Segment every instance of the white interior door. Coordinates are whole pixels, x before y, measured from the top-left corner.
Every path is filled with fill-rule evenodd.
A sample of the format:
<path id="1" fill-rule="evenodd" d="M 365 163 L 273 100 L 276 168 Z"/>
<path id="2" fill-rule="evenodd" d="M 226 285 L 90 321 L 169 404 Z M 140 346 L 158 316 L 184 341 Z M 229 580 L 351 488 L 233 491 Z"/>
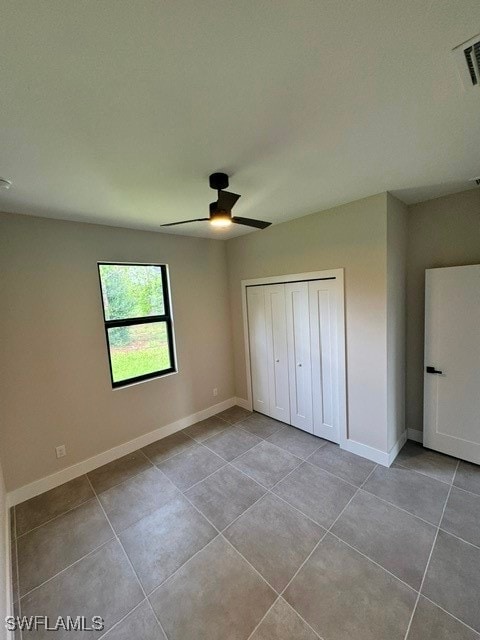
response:
<path id="1" fill-rule="evenodd" d="M 270 410 L 269 415 L 274 418 L 290 424 L 289 385 L 286 316 L 285 301 L 285 285 L 280 284 L 264 286 L 265 296 L 267 352 Z"/>
<path id="2" fill-rule="evenodd" d="M 248 328 L 250 352 L 250 362 L 252 381 L 252 394 L 253 410 L 270 415 L 269 392 L 267 337 L 265 301 L 264 286 L 257 287 L 248 287 L 247 292 Z"/>
<path id="3" fill-rule="evenodd" d="M 290 410 L 290 424 L 305 431 L 313 432 L 312 401 L 312 393 L 310 341 L 309 295 L 308 282 L 293 282 L 285 285 L 288 355 Z"/>
<path id="4" fill-rule="evenodd" d="M 424 442 L 425 446 L 480 465 L 480 265 L 460 267 L 431 269 L 426 271 L 424 407 Z"/>
<path id="5" fill-rule="evenodd" d="M 339 347 L 337 334 L 338 292 L 337 281 L 333 280 L 321 280 L 309 282 L 309 299 L 311 342 L 313 421 L 313 433 L 318 436 L 339 443 L 339 392 L 338 351 Z"/>

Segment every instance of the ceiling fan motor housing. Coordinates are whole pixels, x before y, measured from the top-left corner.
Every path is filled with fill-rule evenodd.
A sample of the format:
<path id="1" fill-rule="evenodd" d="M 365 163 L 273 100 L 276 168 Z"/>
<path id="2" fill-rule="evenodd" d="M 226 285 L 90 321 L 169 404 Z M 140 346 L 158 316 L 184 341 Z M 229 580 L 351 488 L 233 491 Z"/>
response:
<path id="1" fill-rule="evenodd" d="M 227 174 L 218 172 L 210 175 L 209 178 L 209 182 L 210 188 L 214 189 L 218 191 L 228 188 L 229 184 L 229 178 Z"/>

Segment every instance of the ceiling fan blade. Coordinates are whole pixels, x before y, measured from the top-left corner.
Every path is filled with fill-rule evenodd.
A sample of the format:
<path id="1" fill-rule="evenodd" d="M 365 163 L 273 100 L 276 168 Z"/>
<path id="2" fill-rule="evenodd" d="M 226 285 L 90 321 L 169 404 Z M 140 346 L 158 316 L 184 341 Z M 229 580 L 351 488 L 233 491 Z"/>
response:
<path id="1" fill-rule="evenodd" d="M 268 227 L 273 223 L 248 218 L 240 217 L 236 217 L 232 217 L 232 222 L 240 224 L 247 226 L 263 229 Z"/>
<path id="2" fill-rule="evenodd" d="M 238 200 L 241 196 L 237 194 L 225 191 L 220 190 L 218 193 L 217 209 L 220 211 L 230 212 L 233 207 Z"/>
<path id="3" fill-rule="evenodd" d="M 167 227 L 179 225 L 189 223 L 200 221 L 207 221 L 210 219 L 208 218 L 203 218 L 199 219 L 195 219 L 177 222 L 173 223 L 169 223 L 160 225 L 162 227 Z"/>

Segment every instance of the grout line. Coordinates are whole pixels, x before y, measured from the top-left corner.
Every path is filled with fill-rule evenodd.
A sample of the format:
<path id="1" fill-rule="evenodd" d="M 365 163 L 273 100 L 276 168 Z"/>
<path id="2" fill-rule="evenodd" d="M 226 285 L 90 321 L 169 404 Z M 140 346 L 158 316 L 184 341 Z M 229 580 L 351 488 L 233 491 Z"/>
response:
<path id="1" fill-rule="evenodd" d="M 211 451 L 220 457 L 224 460 L 229 463 L 247 453 L 253 449 L 261 443 L 262 442 L 257 442 L 247 449 L 236 456 L 230 460 L 228 460 L 214 450 L 207 445 L 209 444 L 204 444 L 205 447 L 210 451 Z M 225 432 L 222 432 L 222 433 L 218 435 L 221 435 Z M 207 441 L 204 442 L 208 442 L 208 439 Z"/>
<path id="2" fill-rule="evenodd" d="M 118 487 L 131 480 L 142 475 L 142 474 L 151 469 L 157 466 L 139 449 L 131 453 L 141 452 L 144 456 L 150 465 L 150 467 L 145 468 L 141 470 L 113 485 L 99 492 L 100 494 L 105 493 L 111 489 Z M 93 489 L 93 485 L 89 476 L 91 472 L 84 474 L 87 478 L 91 487 L 92 487 L 95 496 L 98 495 L 97 490 Z M 118 459 L 113 461 L 114 462 L 118 462 Z M 106 464 L 111 464 L 110 462 Z"/>
<path id="3" fill-rule="evenodd" d="M 193 438 L 184 432 L 186 430 L 180 430 L 169 435 L 145 446 L 140 449 L 150 462 L 155 466 L 173 458 L 183 453 L 191 447 L 199 443 Z M 169 456 L 163 459 L 159 462 L 155 461 L 146 454 L 144 450 L 172 436 L 179 434 L 183 434 L 187 439 L 192 441 L 191 444 L 189 442 L 187 449 L 180 451 Z"/>
<path id="4" fill-rule="evenodd" d="M 307 557 L 300 566 L 295 573 L 281 593 L 283 595 L 304 566 L 319 546 L 324 539 L 334 526 L 339 519 L 343 514 L 357 494 L 360 489 L 359 486 L 345 506 L 338 515 L 328 529 L 326 529 L 325 533 L 318 542 Z M 375 466 L 367 477 L 362 485 L 367 481 L 378 465 Z"/>
<path id="5" fill-rule="evenodd" d="M 318 634 L 312 626 L 296 611 L 296 609 L 281 596 L 276 600 L 282 600 L 288 607 L 290 609 L 300 618 L 315 635 L 320 640 L 324 640 L 324 638 Z"/>
<path id="6" fill-rule="evenodd" d="M 457 460 L 457 464 L 452 478 L 451 485 L 453 486 L 455 481 L 460 464 L 460 460 L 458 458 Z"/>
<path id="7" fill-rule="evenodd" d="M 119 625 L 126 620 L 127 617 L 135 611 L 143 604 L 147 601 L 148 603 L 148 599 L 143 599 L 143 600 L 124 616 L 119 620 L 111 627 L 104 633 L 102 633 L 102 635 L 98 637 L 98 640 L 105 638 L 108 633 L 113 630 Z"/>
<path id="8" fill-rule="evenodd" d="M 214 538 L 214 540 L 220 537 L 232 548 L 234 552 L 242 558 L 254 571 L 260 578 L 277 596 L 271 606 L 266 612 L 265 614 L 247 639 L 249 640 L 256 629 L 280 597 L 281 593 L 269 583 L 266 579 L 234 545 L 223 535 L 223 531 L 219 531 L 217 527 L 192 503 L 190 501 L 186 495 L 186 498 L 198 512 L 202 516 L 219 532 L 219 535 Z M 194 556 L 193 556 L 177 570 L 177 571 L 184 567 Z M 296 612 L 299 617 L 310 627 L 308 624 L 298 612 Z M 205 549 L 204 547 L 196 553 L 199 553 Z M 321 536 L 320 543 L 326 533 Z M 171 578 L 173 576 L 169 576 L 165 582 Z M 263 498 L 266 494 L 259 499 L 259 500 Z M 318 634 L 315 635 L 320 638 Z M 209 545 L 213 540 L 208 543 Z"/>
<path id="9" fill-rule="evenodd" d="M 400 582 L 410 590 L 417 594 L 419 593 L 418 590 L 393 573 L 378 562 L 374 560 L 356 547 L 343 539 L 332 531 L 329 530 L 327 533 L 356 552 L 391 576 L 396 580 Z"/>
<path id="10" fill-rule="evenodd" d="M 454 484 L 452 484 L 452 488 L 469 494 L 478 498 L 480 498 L 480 494 L 466 489 L 460 487 Z"/>
<path id="11" fill-rule="evenodd" d="M 92 495 L 92 496 L 78 504 L 55 516 L 46 521 L 41 524 L 36 526 L 17 537 L 16 540 L 19 540 L 45 526 L 53 522 L 58 519 L 59 519 L 91 501 L 95 500 L 96 495 Z"/>
<path id="12" fill-rule="evenodd" d="M 453 484 L 453 480 L 456 472 L 457 465 L 456 465 L 452 480 L 448 481 L 448 482 L 430 474 L 411 468 L 395 460 L 394 463 L 397 466 L 403 469 L 431 479 L 436 480 L 440 482 L 449 486 Z"/>
<path id="13" fill-rule="evenodd" d="M 462 625 L 474 632 L 476 636 L 480 637 L 479 632 L 475 629 L 460 619 L 450 612 L 445 609 L 440 605 L 432 600 L 430 598 L 423 594 L 420 596 L 435 606 Z"/>
<path id="14" fill-rule="evenodd" d="M 87 478 L 101 508 L 108 523 L 112 530 L 116 540 L 120 547 L 136 579 L 141 590 L 151 609 L 153 614 L 166 638 L 169 639 L 149 600 L 146 593 L 144 588 L 134 567 L 119 537 L 111 523 L 105 510 L 90 480 L 87 475 Z M 107 629 L 106 634 L 109 630 L 111 629 Z M 131 609 L 129 613 L 131 613 Z"/>
<path id="15" fill-rule="evenodd" d="M 277 598 L 280 596 L 280 592 L 268 582 L 268 581 L 254 566 L 223 534 L 220 534 L 221 538 L 242 558 L 267 585 L 276 594 Z"/>
<path id="16" fill-rule="evenodd" d="M 183 493 L 195 487 L 202 482 L 206 480 L 212 476 L 219 471 L 225 468 L 229 463 L 222 458 L 220 459 L 225 462 L 225 463 L 203 478 L 190 486 L 183 489 L 176 485 L 174 481 L 171 479 L 169 477 L 163 470 L 159 469 L 172 483 L 177 489 Z"/>
<path id="17" fill-rule="evenodd" d="M 450 495 L 453 485 L 453 478 L 444 505 L 440 519 L 436 531 L 434 539 L 427 561 L 418 593 L 411 615 L 404 638 L 404 640 L 407 640 L 418 604 L 431 560 L 438 538 L 438 534 L 440 530 L 440 525 L 442 521 Z M 458 459 L 454 475 L 455 475 L 459 465 L 459 461 Z"/>
<path id="18" fill-rule="evenodd" d="M 86 558 L 90 556 L 114 540 L 114 536 L 113 536 L 107 540 L 70 564 L 40 584 L 31 589 L 20 597 L 20 601 L 24 599 L 32 593 L 45 585 L 80 562 Z"/>
<path id="19" fill-rule="evenodd" d="M 258 480 L 249 475 L 247 472 L 233 464 L 239 458 L 235 458 L 230 464 L 235 470 L 239 471 L 249 479 L 254 481 L 267 491 L 271 492 L 270 491 L 289 476 L 295 471 L 300 468 L 305 461 L 300 459 L 296 467 L 290 471 L 284 476 L 270 487 L 265 486 Z"/>
<path id="20" fill-rule="evenodd" d="M 171 574 L 166 578 L 159 584 L 152 589 L 147 595 L 148 599 L 159 589 L 171 580 L 176 574 L 199 554 L 203 551 L 209 546 L 216 540 L 220 539 L 220 534 L 218 533 L 210 540 L 200 549 L 199 549 L 191 556 Z M 205 518 L 205 516 L 201 515 Z"/>
<path id="21" fill-rule="evenodd" d="M 218 532 L 216 538 L 221 537 L 230 546 L 234 549 L 236 553 L 240 555 L 261 578 L 278 596 L 278 592 L 254 566 L 243 555 L 223 534 L 196 506 L 191 502 L 187 496 L 184 496 L 187 500 L 196 511 Z M 199 552 L 203 550 L 206 547 L 203 547 Z M 187 563 L 185 563 L 181 566 L 183 566 Z"/>
<path id="22" fill-rule="evenodd" d="M 393 503 L 362 487 L 361 490 L 365 493 L 376 498 L 382 502 L 391 506 L 408 515 L 421 521 L 426 524 L 430 525 L 431 527 L 435 528 L 439 525 L 426 520 L 420 516 L 417 515 Z"/>

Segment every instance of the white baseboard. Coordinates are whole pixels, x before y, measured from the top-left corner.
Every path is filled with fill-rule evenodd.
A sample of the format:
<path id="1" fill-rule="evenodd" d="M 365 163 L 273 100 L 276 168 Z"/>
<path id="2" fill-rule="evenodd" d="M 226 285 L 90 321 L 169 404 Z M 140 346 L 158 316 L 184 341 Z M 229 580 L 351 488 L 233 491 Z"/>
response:
<path id="1" fill-rule="evenodd" d="M 345 440 L 341 445 L 341 448 L 386 467 L 390 467 L 408 438 L 405 430 L 389 452 L 385 452 L 350 439 Z"/>
<path id="2" fill-rule="evenodd" d="M 163 438 L 233 406 L 238 403 L 236 398 L 231 398 L 157 429 L 75 464 L 65 468 L 57 472 L 16 489 L 7 494 L 7 507 L 13 506 L 80 476 Z"/>
<path id="3" fill-rule="evenodd" d="M 408 428 L 408 439 L 423 444 L 423 431 Z"/>
<path id="4" fill-rule="evenodd" d="M 235 404 L 247 410 L 251 411 L 253 409 L 252 408 L 248 400 L 242 398 L 236 397 L 235 400 Z"/>
<path id="5" fill-rule="evenodd" d="M 395 460 L 401 450 L 405 444 L 407 440 L 407 431 L 405 429 L 395 444 L 390 450 L 388 454 L 389 458 L 389 462 L 387 466 L 391 466 Z"/>

